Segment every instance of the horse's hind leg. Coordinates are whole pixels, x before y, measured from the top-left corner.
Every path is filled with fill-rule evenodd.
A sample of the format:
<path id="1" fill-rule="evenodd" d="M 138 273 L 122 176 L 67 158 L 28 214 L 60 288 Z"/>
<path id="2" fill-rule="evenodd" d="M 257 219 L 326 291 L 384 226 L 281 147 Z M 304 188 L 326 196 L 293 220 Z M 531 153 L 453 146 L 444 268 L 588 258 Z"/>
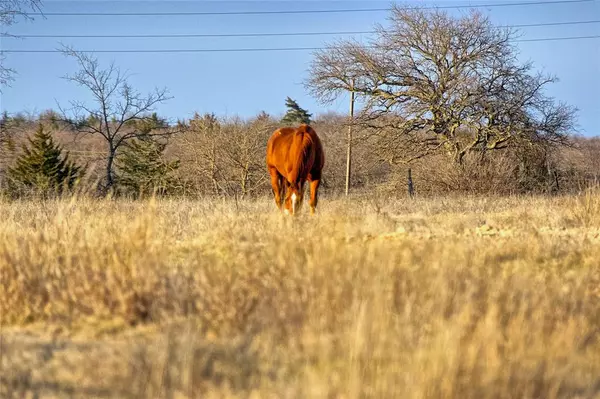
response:
<path id="1" fill-rule="evenodd" d="M 269 172 L 271 179 L 271 183 L 274 196 L 277 207 L 281 210 L 282 205 L 283 185 L 283 178 L 275 168 L 269 168 Z"/>
<path id="2" fill-rule="evenodd" d="M 320 179 L 315 179 L 310 181 L 310 211 L 311 215 L 314 215 L 316 208 L 318 200 L 318 190 L 320 183 Z"/>

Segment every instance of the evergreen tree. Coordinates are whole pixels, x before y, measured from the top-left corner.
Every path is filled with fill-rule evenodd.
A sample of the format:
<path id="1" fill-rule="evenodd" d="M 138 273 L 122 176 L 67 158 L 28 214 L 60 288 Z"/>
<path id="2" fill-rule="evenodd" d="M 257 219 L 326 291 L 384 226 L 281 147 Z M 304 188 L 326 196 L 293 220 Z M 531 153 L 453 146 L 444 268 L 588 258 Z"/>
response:
<path id="1" fill-rule="evenodd" d="M 179 168 L 179 160 L 168 162 L 164 160 L 164 151 L 167 145 L 158 142 L 149 136 L 142 136 L 127 143 L 117 160 L 117 179 L 118 191 L 123 194 L 129 194 L 137 197 L 154 193 L 159 194 L 167 194 L 175 189 L 177 181 L 172 174 Z"/>
<path id="2" fill-rule="evenodd" d="M 39 123 L 39 127 L 32 138 L 28 138 L 29 146 L 23 145 L 22 152 L 15 161 L 15 165 L 7 169 L 9 192 L 16 197 L 26 194 L 38 194 L 45 197 L 53 194 L 60 195 L 66 189 L 71 190 L 77 181 L 83 176 L 84 170 L 68 160 L 68 153 L 63 156 L 61 146 L 55 143 L 50 133 L 44 130 L 44 126 Z"/>
<path id="3" fill-rule="evenodd" d="M 311 118 L 312 114 L 308 113 L 308 111 L 300 107 L 294 100 L 287 96 L 286 101 L 286 107 L 289 109 L 282 119 L 281 122 L 288 125 L 307 124 L 311 124 Z"/>
<path id="4" fill-rule="evenodd" d="M 133 120 L 127 123 L 127 126 L 134 128 L 138 133 L 139 136 L 146 136 L 154 130 L 167 128 L 168 124 L 166 120 L 162 118 L 159 118 L 156 112 L 154 112 L 148 117 L 141 119 L 137 120 Z"/>

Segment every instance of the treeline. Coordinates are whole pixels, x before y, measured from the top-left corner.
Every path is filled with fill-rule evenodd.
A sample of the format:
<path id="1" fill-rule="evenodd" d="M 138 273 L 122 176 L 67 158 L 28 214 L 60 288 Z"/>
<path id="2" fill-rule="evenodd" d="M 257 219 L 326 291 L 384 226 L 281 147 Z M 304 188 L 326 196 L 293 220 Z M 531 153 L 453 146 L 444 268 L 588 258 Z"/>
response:
<path id="1" fill-rule="evenodd" d="M 263 113 L 252 118 L 219 118 L 213 114 L 199 115 L 171 126 L 155 114 L 145 121 L 162 127 L 157 130 L 166 134 L 149 136 L 139 135 L 116 153 L 112 195 L 137 197 L 150 195 L 252 197 L 270 194 L 270 187 L 264 161 L 267 140 L 274 130 L 283 125 L 294 125 L 303 121 L 310 122 L 322 139 L 326 153 L 323 192 L 327 195 L 343 194 L 345 182 L 348 116 L 331 113 L 318 116 L 311 120 L 311 115 L 294 103 L 283 119 Z M 597 183 L 600 176 L 600 138 L 572 137 L 568 145 L 551 147 L 531 145 L 523 146 L 513 145 L 499 151 L 467 154 L 462 163 L 455 163 L 442 152 L 401 164 L 387 159 L 382 147 L 382 134 L 360 126 L 354 126 L 351 180 L 351 192 L 407 195 L 407 172 L 411 169 L 417 195 L 432 195 L 452 193 L 500 194 L 537 193 L 573 193 Z M 58 113 L 48 111 L 35 117 L 9 116 L 5 114 L 0 120 L 0 190 L 4 196 L 16 198 L 34 195 L 53 196 L 69 191 L 76 191 L 92 195 L 105 195 L 107 152 L 104 140 L 98 135 L 80 135 L 76 129 L 60 120 Z M 296 112 L 305 112 L 300 117 Z"/>

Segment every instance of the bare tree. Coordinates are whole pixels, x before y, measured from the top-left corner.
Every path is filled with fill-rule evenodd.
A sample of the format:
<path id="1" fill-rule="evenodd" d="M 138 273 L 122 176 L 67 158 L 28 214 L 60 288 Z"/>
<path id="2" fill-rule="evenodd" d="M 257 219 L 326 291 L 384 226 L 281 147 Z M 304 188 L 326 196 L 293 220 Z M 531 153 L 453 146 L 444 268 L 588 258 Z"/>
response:
<path id="1" fill-rule="evenodd" d="M 0 25 L 4 27 L 12 26 L 17 20 L 19 18 L 30 20 L 32 19 L 31 12 L 40 11 L 41 4 L 41 0 L 0 0 Z M 0 51 L 0 87 L 2 86 L 9 85 L 14 79 L 14 75 L 16 71 L 5 66 L 5 54 Z M 4 31 L 0 32 L 0 39 L 4 37 L 19 37 Z"/>
<path id="2" fill-rule="evenodd" d="M 91 93 L 93 101 L 92 106 L 80 101 L 70 101 L 71 107 L 66 110 L 61 108 L 64 117 L 78 132 L 102 136 L 106 144 L 106 158 L 105 181 L 102 191 L 106 192 L 112 188 L 115 182 L 114 173 L 114 163 L 118 150 L 129 140 L 143 136 L 165 136 L 175 132 L 164 125 L 155 123 L 154 118 L 151 114 L 157 104 L 165 102 L 169 99 L 166 89 L 156 89 L 151 93 L 143 95 L 134 89 L 128 82 L 128 76 L 112 63 L 106 69 L 102 68 L 96 58 L 84 53 L 75 51 L 67 47 L 63 51 L 65 55 L 75 58 L 80 68 L 77 73 L 63 77 L 86 89 Z"/>
<path id="3" fill-rule="evenodd" d="M 186 133 L 182 135 L 181 139 L 183 148 L 184 160 L 188 160 L 188 166 L 192 174 L 210 183 L 210 187 L 202 187 L 204 192 L 211 192 L 216 195 L 220 195 L 225 191 L 222 182 L 222 176 L 224 167 L 219 155 L 220 147 L 221 123 L 214 114 L 207 114 L 201 117 L 197 112 L 189 122 L 189 128 Z"/>
<path id="4" fill-rule="evenodd" d="M 516 57 L 517 51 L 511 42 L 517 35 L 513 29 L 495 27 L 487 17 L 475 11 L 463 17 L 455 18 L 439 10 L 409 9 L 394 7 L 387 27 L 377 26 L 375 36 L 369 44 L 363 44 L 353 40 L 340 41 L 323 50 L 316 52 L 306 84 L 312 93 L 323 102 L 330 102 L 343 93 L 352 90 L 363 106 L 357 120 L 377 134 L 381 134 L 382 154 L 390 163 L 407 162 L 443 150 L 459 164 L 467 152 L 477 151 L 482 152 L 505 148 L 512 139 L 529 141 L 542 140 L 551 143 L 565 143 L 572 128 L 576 110 L 564 104 L 557 104 L 544 94 L 543 89 L 557 78 L 532 73 L 532 63 L 519 64 Z"/>
<path id="5" fill-rule="evenodd" d="M 32 12 L 40 11 L 41 4 L 41 0 L 2 0 L 0 3 L 0 24 L 5 27 L 11 26 L 19 16 L 27 19 L 31 19 L 30 13 Z M 9 33 L 3 32 L 4 35 Z"/>
<path id="6" fill-rule="evenodd" d="M 190 120 L 185 132 L 178 137 L 177 144 L 174 149 L 182 161 L 182 167 L 181 172 L 193 180 L 193 184 L 199 192 L 220 195 L 232 195 L 244 197 L 254 195 L 262 189 L 267 187 L 268 178 L 264 158 L 268 138 L 277 126 L 277 122 L 263 112 L 249 120 L 244 120 L 238 117 L 222 118 L 216 118 L 214 114 L 208 114 L 201 116 L 197 114 Z"/>
<path id="7" fill-rule="evenodd" d="M 230 182 L 234 184 L 234 191 L 238 193 L 238 187 L 242 198 L 251 194 L 257 190 L 267 182 L 267 174 L 265 173 L 264 154 L 266 150 L 266 144 L 270 135 L 275 128 L 272 122 L 267 119 L 262 118 L 258 118 L 249 122 L 245 122 L 236 118 L 222 128 L 222 141 L 227 144 L 221 146 L 222 154 L 224 160 L 231 174 Z"/>

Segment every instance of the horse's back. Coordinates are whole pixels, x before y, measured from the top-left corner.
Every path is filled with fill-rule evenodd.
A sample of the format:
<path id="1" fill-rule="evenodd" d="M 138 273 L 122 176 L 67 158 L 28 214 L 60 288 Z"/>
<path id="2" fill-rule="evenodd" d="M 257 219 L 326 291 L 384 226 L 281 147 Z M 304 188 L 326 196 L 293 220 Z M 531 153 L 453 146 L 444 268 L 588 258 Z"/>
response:
<path id="1" fill-rule="evenodd" d="M 268 142 L 267 149 L 267 165 L 278 169 L 283 174 L 295 164 L 299 162 L 305 164 L 306 159 L 301 158 L 310 157 L 310 164 L 307 172 L 321 170 L 324 162 L 324 156 L 321 143 L 315 131 L 309 125 L 303 124 L 297 128 L 289 127 L 283 127 L 275 130 Z"/>
<path id="2" fill-rule="evenodd" d="M 288 146 L 295 131 L 295 129 L 290 127 L 282 127 L 284 128 L 279 128 L 273 132 L 268 142 L 268 149 L 271 151 L 275 151 L 280 147 L 287 144 Z"/>
<path id="3" fill-rule="evenodd" d="M 267 146 L 267 165 L 276 167 L 286 159 L 285 155 L 290 149 L 295 130 L 294 128 L 284 127 L 285 128 L 280 128 L 274 131 L 269 140 Z"/>

